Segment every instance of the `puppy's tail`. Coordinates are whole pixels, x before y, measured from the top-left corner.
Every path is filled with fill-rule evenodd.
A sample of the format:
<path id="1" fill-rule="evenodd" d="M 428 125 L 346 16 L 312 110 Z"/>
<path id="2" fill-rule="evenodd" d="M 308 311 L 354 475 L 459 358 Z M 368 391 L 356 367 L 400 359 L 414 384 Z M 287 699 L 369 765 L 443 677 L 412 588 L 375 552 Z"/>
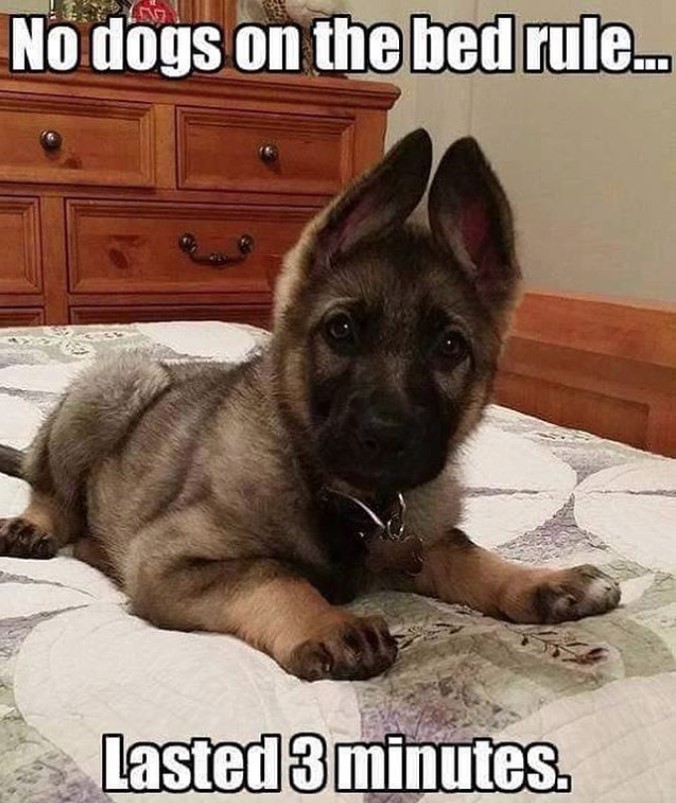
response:
<path id="1" fill-rule="evenodd" d="M 23 466 L 24 452 L 5 445 L 0 445 L 0 473 L 13 477 L 19 478 L 23 479 Z"/>

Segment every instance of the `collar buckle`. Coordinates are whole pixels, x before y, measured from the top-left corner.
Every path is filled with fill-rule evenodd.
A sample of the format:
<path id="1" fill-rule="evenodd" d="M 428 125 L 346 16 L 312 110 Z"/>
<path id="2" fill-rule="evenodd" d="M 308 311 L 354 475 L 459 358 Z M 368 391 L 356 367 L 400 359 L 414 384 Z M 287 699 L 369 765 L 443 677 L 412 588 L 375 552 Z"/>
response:
<path id="1" fill-rule="evenodd" d="M 399 541 L 403 540 L 406 527 L 405 519 L 406 511 L 406 505 L 402 494 L 398 492 L 397 499 L 397 509 L 386 523 L 385 529 L 388 540 Z"/>
<path id="2" fill-rule="evenodd" d="M 361 529 L 358 534 L 361 540 L 367 542 L 375 538 L 397 542 L 405 539 L 406 524 L 405 520 L 406 512 L 406 504 L 402 493 L 398 493 L 395 500 L 395 510 L 385 522 L 369 505 L 358 498 L 346 493 L 326 487 L 325 492 L 348 501 L 359 508 L 371 521 L 375 526 L 374 533 L 367 533 Z"/>

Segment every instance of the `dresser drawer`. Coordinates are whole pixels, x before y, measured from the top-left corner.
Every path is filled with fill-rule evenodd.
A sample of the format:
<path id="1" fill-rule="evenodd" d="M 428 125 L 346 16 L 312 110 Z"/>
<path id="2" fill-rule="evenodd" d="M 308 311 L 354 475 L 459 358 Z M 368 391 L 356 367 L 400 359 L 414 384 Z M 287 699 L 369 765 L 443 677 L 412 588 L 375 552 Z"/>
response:
<path id="1" fill-rule="evenodd" d="M 272 284 L 271 257 L 285 253 L 295 242 L 306 222 L 317 210 L 306 208 L 278 208 L 254 206 L 212 206 L 189 204 L 68 200 L 66 208 L 68 235 L 68 264 L 70 290 L 75 293 L 267 292 Z M 209 260 L 210 255 L 237 258 L 232 264 L 219 264 Z M 244 236 L 252 240 L 251 250 L 241 253 L 239 246 Z M 187 235 L 192 239 L 192 250 L 186 247 Z"/>
<path id="2" fill-rule="evenodd" d="M 335 118 L 234 110 L 206 111 L 184 107 L 177 110 L 179 186 L 191 189 L 227 189 L 333 195 L 352 177 L 353 123 L 351 118 Z"/>
<path id="3" fill-rule="evenodd" d="M 154 182 L 154 139 L 155 135 L 152 106 L 148 104 L 98 101 L 93 99 L 88 101 L 60 98 L 37 98 L 31 95 L 0 95 L 0 181 L 10 181 L 119 186 L 152 186 Z"/>
<path id="4" fill-rule="evenodd" d="M 42 325 L 44 324 L 44 314 L 42 308 L 0 308 L 0 328 L 15 328 Z"/>
<path id="5" fill-rule="evenodd" d="M 70 308 L 70 323 L 75 324 L 113 324 L 159 322 L 192 320 L 197 321 L 221 321 L 252 324 L 266 329 L 270 326 L 271 314 L 271 301 L 267 303 L 229 303 L 208 305 L 184 304 L 136 305 L 119 307 L 113 306 L 79 306 Z"/>
<path id="6" fill-rule="evenodd" d="M 0 294 L 22 294 L 39 293 L 42 285 L 41 274 L 39 209 L 39 199 L 8 196 L 0 196 Z"/>

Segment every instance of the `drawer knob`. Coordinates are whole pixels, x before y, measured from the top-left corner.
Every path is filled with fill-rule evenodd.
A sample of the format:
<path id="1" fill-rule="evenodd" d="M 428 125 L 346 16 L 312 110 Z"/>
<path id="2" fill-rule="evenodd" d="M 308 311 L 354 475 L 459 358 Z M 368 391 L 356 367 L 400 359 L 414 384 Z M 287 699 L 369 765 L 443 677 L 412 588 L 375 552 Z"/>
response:
<path id="1" fill-rule="evenodd" d="M 254 248 L 254 238 L 247 234 L 244 234 L 239 238 L 238 245 L 239 254 L 234 256 L 229 255 L 222 252 L 212 252 L 208 254 L 198 254 L 199 247 L 197 240 L 193 234 L 189 233 L 184 233 L 179 239 L 178 244 L 180 249 L 189 256 L 192 261 L 199 264 L 207 264 L 217 267 L 221 267 L 237 263 L 244 261 Z"/>
<path id="2" fill-rule="evenodd" d="M 279 158 L 279 149 L 277 145 L 270 143 L 260 146 L 258 153 L 259 153 L 259 159 L 266 164 L 274 164 L 278 162 Z"/>
<path id="3" fill-rule="evenodd" d="M 62 135 L 57 130 L 43 130 L 40 135 L 39 139 L 42 147 L 45 151 L 52 152 L 56 151 L 60 149 L 63 141 Z"/>

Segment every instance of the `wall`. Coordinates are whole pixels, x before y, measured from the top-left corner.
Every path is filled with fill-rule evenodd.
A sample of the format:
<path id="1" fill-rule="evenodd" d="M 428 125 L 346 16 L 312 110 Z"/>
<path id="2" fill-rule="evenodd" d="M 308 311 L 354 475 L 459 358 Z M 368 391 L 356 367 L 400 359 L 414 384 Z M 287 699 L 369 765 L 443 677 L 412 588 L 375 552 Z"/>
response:
<path id="1" fill-rule="evenodd" d="M 454 76 L 450 74 L 415 76 L 403 72 L 393 77 L 404 93 L 390 120 L 389 142 L 420 124 L 431 130 L 439 151 L 454 138 L 470 132 L 481 142 L 504 181 L 516 211 L 524 270 L 530 287 L 574 293 L 590 293 L 676 302 L 676 170 L 674 76 L 552 76 L 546 75 Z M 407 31 L 409 13 L 427 11 L 438 21 L 484 21 L 501 12 L 518 14 L 518 21 L 576 21 L 581 13 L 601 13 L 607 21 L 621 20 L 633 25 L 642 52 L 674 52 L 676 45 L 676 5 L 672 0 L 579 2 L 568 0 L 465 0 L 421 2 L 394 0 L 371 0 L 368 4 L 349 0 L 350 12 L 364 21 L 393 20 Z"/>
<path id="2" fill-rule="evenodd" d="M 675 76 L 562 76 L 517 74 L 513 76 L 475 77 L 470 130 L 483 143 L 509 190 L 518 215 L 523 265 L 530 285 L 546 289 L 676 302 L 676 127 Z M 671 0 L 586 2 L 523 0 L 516 2 L 479 0 L 479 18 L 490 19 L 497 12 L 515 12 L 522 21 L 557 20 L 576 21 L 580 13 L 601 13 L 606 21 L 625 20 L 635 30 L 640 52 L 674 52 L 676 45 L 676 5 Z"/>

